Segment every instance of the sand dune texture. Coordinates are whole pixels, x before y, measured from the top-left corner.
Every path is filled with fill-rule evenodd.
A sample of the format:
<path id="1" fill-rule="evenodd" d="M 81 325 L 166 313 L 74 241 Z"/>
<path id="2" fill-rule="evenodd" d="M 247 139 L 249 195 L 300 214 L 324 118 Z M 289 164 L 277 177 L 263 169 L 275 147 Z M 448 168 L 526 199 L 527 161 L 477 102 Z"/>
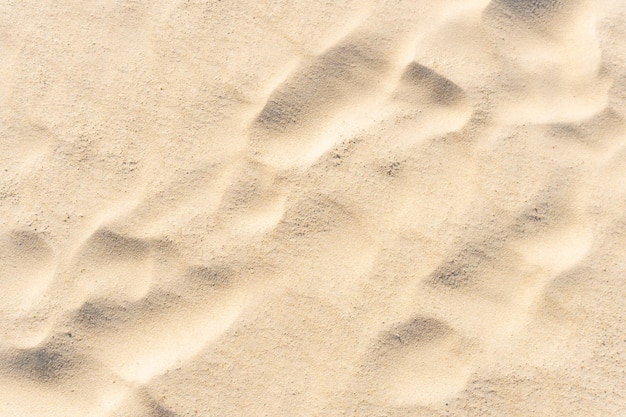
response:
<path id="1" fill-rule="evenodd" d="M 256 1 L 6 0 L 0 4 L 0 417 L 364 416 L 626 416 L 626 0 Z"/>

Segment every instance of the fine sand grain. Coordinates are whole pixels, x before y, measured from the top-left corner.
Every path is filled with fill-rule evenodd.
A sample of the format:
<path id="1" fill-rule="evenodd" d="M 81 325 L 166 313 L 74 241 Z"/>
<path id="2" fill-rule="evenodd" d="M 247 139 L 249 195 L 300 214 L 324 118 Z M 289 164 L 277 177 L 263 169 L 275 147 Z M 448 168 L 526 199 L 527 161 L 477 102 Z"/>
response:
<path id="1" fill-rule="evenodd" d="M 6 0 L 0 8 L 0 417 L 244 417 L 626 416 L 626 0 L 256 1 Z"/>

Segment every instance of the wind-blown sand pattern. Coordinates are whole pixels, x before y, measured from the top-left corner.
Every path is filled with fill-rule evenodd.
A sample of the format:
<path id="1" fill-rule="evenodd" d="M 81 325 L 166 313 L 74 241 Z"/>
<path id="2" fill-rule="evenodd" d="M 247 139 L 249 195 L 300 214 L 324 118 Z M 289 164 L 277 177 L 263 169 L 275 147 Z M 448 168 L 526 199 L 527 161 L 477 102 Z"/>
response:
<path id="1" fill-rule="evenodd" d="M 0 364 L 0 417 L 367 416 L 626 416 L 626 2 L 622 0 L 492 0 L 292 2 L 220 1 L 4 1 L 0 6 Z"/>

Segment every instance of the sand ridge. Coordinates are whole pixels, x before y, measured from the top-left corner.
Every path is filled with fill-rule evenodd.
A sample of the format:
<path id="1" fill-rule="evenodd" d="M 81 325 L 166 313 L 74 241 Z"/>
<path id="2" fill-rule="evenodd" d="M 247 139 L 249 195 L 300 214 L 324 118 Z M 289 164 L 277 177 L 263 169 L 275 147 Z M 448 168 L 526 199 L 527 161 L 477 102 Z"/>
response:
<path id="1" fill-rule="evenodd" d="M 623 0 L 500 0 L 295 2 L 161 1 L 143 4 L 131 1 L 63 2 L 8 2 L 0 6 L 0 60 L 0 132 L 0 416 L 436 416 L 619 415 L 626 414 L 625 341 L 626 257 L 626 5 Z"/>

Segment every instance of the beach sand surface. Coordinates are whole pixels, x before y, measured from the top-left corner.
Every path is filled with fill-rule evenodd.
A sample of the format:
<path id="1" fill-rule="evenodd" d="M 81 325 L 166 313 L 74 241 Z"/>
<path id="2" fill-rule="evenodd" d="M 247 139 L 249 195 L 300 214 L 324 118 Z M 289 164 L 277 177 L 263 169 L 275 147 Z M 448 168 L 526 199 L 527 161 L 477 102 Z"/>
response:
<path id="1" fill-rule="evenodd" d="M 0 8 L 0 417 L 143 417 L 240 416 L 251 417 L 626 416 L 626 0 L 260 1 L 6 0 Z"/>

